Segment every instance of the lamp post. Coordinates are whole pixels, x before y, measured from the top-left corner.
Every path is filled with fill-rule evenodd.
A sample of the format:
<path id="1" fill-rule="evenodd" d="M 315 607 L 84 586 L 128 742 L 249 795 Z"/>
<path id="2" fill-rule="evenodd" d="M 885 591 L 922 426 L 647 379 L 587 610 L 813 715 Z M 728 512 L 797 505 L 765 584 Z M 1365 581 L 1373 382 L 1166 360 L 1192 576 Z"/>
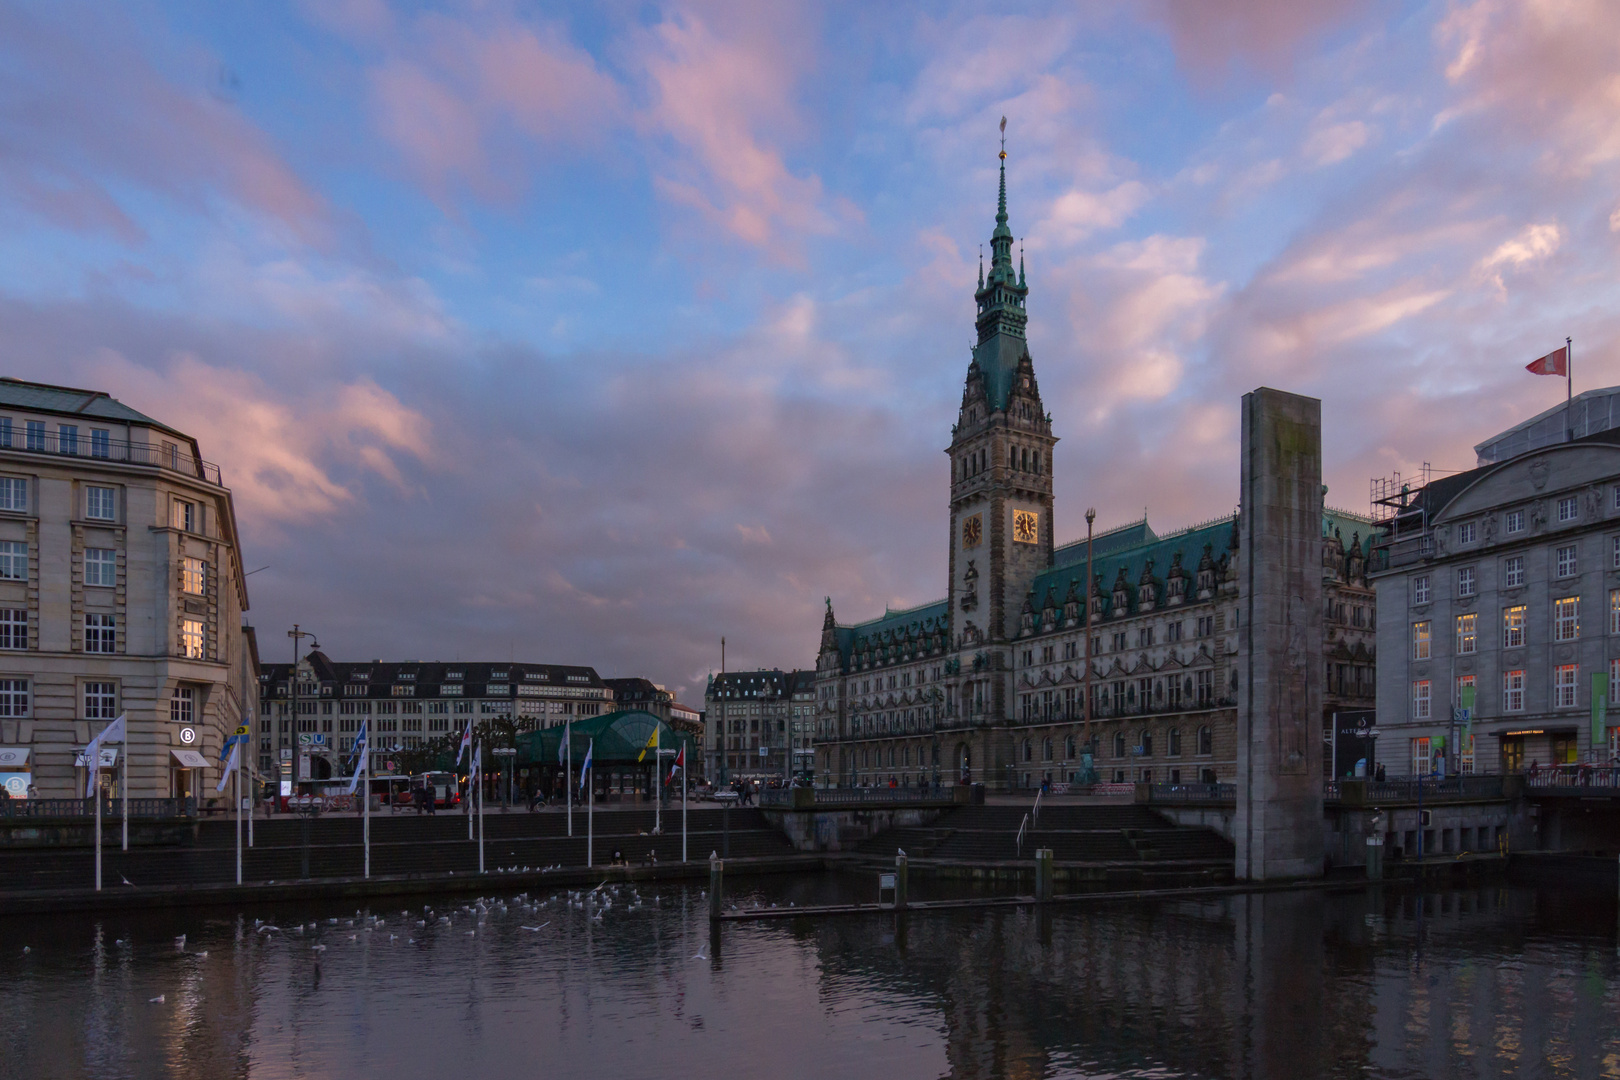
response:
<path id="1" fill-rule="evenodd" d="M 1090 760 L 1091 779 L 1095 782 L 1096 775 L 1091 732 L 1091 709 L 1092 699 L 1090 692 L 1092 661 L 1090 654 L 1090 644 L 1092 632 L 1092 591 L 1094 586 L 1093 565 L 1093 527 L 1096 515 L 1095 509 L 1089 506 L 1085 514 L 1087 526 L 1087 581 L 1084 602 L 1085 613 L 1082 652 L 1083 660 L 1082 713 L 1084 720 L 1082 761 Z"/>
<path id="2" fill-rule="evenodd" d="M 312 649 L 318 649 L 318 643 L 313 632 L 302 631 L 299 623 L 288 631 L 288 637 L 294 640 L 293 662 L 289 680 L 289 693 L 291 705 L 293 744 L 293 763 L 292 774 L 293 792 L 296 796 L 296 786 L 299 779 L 299 743 L 296 737 L 299 732 L 298 691 L 298 671 L 301 648 L 300 643 L 302 638 L 309 637 L 312 642 Z"/>

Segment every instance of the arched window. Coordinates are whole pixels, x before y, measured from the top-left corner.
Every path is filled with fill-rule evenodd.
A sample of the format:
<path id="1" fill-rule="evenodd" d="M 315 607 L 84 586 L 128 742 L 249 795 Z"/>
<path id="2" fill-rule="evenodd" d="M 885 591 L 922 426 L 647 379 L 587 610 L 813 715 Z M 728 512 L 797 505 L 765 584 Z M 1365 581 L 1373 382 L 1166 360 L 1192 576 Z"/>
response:
<path id="1" fill-rule="evenodd" d="M 1032 761 L 1032 754 L 1033 752 L 1031 740 L 1025 738 L 1022 744 L 1022 759 L 1025 763 Z"/>
<path id="2" fill-rule="evenodd" d="M 1076 742 L 1074 737 L 1072 735 L 1065 737 L 1064 750 L 1064 755 L 1066 759 L 1073 759 L 1076 755 Z"/>
<path id="3" fill-rule="evenodd" d="M 1043 738 L 1042 749 L 1042 761 L 1053 761 L 1053 743 L 1050 737 Z"/>
<path id="4" fill-rule="evenodd" d="M 1144 730 L 1141 734 L 1139 744 L 1142 751 L 1142 756 L 1149 757 L 1153 755 L 1153 735 L 1151 731 Z"/>
<path id="5" fill-rule="evenodd" d="M 1182 752 L 1181 745 L 1181 734 L 1178 728 L 1173 727 L 1168 731 L 1167 748 L 1167 753 L 1171 756 L 1180 756 Z"/>
<path id="6" fill-rule="evenodd" d="M 1115 731 L 1113 741 L 1113 756 L 1120 759 L 1126 755 L 1126 740 L 1123 731 Z"/>
<path id="7" fill-rule="evenodd" d="M 1197 753 L 1201 755 L 1209 755 L 1213 753 L 1212 742 L 1212 732 L 1209 726 L 1201 726 L 1197 733 Z"/>

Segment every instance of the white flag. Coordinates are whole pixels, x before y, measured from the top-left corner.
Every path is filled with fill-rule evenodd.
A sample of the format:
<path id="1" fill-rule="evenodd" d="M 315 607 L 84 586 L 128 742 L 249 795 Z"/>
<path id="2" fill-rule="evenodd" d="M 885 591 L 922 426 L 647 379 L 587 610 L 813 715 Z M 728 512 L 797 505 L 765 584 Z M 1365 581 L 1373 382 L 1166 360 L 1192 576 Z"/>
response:
<path id="1" fill-rule="evenodd" d="M 471 749 L 473 733 L 473 720 L 469 717 L 465 731 L 461 740 L 456 761 L 459 766 L 463 756 Z"/>
<path id="2" fill-rule="evenodd" d="M 87 746 L 84 757 L 88 770 L 88 778 L 85 797 L 90 798 L 94 792 L 99 768 L 99 753 L 102 742 L 126 742 L 126 733 L 125 716 L 121 715 L 110 723 Z"/>
<path id="3" fill-rule="evenodd" d="M 223 792 L 232 773 L 238 767 L 240 743 L 232 743 L 228 760 L 216 787 L 216 792 Z"/>
<path id="4" fill-rule="evenodd" d="M 350 795 L 354 794 L 361 777 L 363 770 L 368 770 L 369 762 L 369 746 L 362 745 L 359 758 L 355 770 L 350 779 L 346 794 Z"/>

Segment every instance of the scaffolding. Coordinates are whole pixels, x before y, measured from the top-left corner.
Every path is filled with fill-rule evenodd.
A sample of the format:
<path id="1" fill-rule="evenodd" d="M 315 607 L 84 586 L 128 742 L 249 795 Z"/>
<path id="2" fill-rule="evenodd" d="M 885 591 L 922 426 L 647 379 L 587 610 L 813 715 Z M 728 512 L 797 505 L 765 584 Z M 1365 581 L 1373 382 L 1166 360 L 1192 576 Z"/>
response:
<path id="1" fill-rule="evenodd" d="M 1387 477 L 1370 479 L 1370 519 L 1376 524 L 1390 520 L 1406 509 L 1417 492 L 1428 485 L 1434 471 L 1430 463 L 1425 460 L 1415 478 L 1404 482 L 1400 473 L 1396 471 Z"/>

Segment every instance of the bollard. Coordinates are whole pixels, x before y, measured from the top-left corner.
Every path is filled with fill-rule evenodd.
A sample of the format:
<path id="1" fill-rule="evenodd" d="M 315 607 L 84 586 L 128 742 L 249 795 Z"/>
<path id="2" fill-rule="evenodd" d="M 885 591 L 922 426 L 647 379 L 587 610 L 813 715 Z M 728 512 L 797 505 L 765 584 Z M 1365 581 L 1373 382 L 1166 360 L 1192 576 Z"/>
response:
<path id="1" fill-rule="evenodd" d="M 1051 901 L 1053 897 L 1053 851 L 1048 848 L 1037 849 L 1035 854 L 1036 874 L 1036 900 L 1043 903 Z"/>
<path id="2" fill-rule="evenodd" d="M 904 910 L 907 906 L 908 884 L 908 858 L 904 853 L 896 856 L 896 864 L 894 907 L 898 911 Z"/>
<path id="3" fill-rule="evenodd" d="M 709 916 L 712 921 L 719 921 L 721 917 L 723 898 L 723 861 L 712 851 L 710 863 L 709 906 Z"/>
<path id="4" fill-rule="evenodd" d="M 1367 837 L 1365 842 L 1366 846 L 1365 853 L 1366 875 L 1368 881 L 1379 881 L 1383 880 L 1384 858 L 1384 837 L 1382 833 L 1376 833 Z"/>

